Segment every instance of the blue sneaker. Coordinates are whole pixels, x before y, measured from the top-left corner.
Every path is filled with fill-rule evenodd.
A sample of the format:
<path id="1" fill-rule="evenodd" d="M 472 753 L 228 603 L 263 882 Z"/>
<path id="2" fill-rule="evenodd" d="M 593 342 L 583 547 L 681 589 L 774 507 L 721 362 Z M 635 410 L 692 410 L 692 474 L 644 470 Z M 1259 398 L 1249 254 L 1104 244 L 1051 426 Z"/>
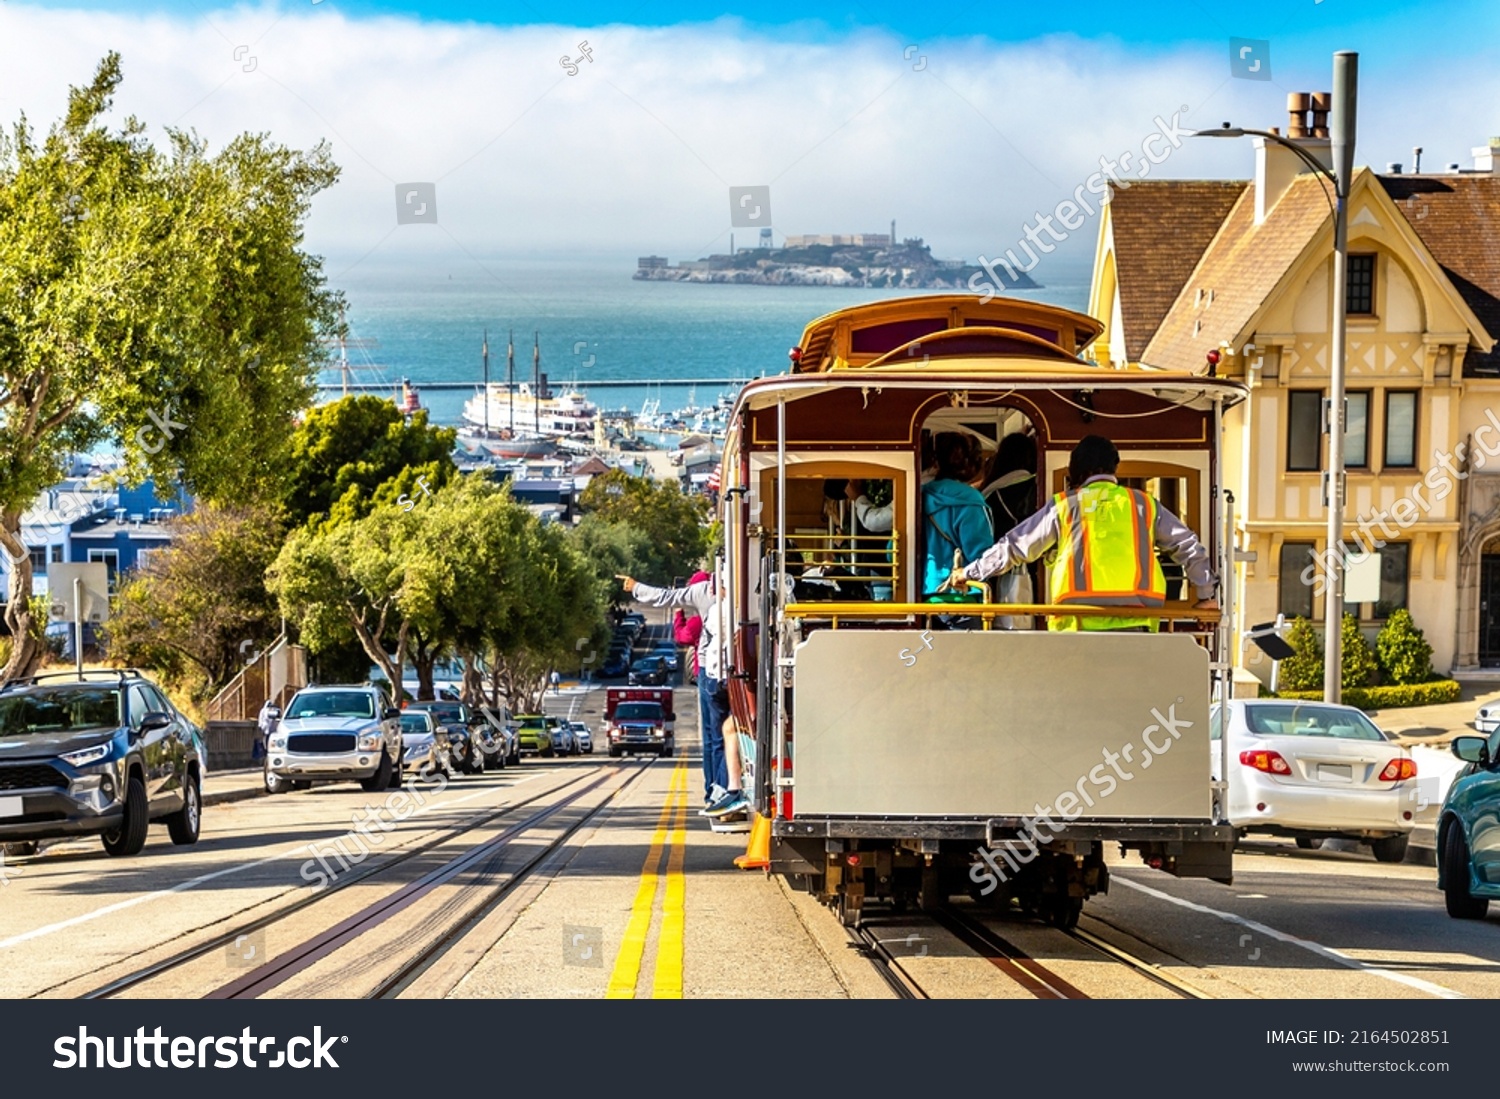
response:
<path id="1" fill-rule="evenodd" d="M 726 790 L 715 782 L 711 787 L 709 792 L 704 799 L 704 808 L 699 810 L 699 815 L 708 815 L 708 809 L 725 796 Z"/>
<path id="2" fill-rule="evenodd" d="M 705 810 L 703 815 L 713 818 L 722 817 L 734 812 L 744 810 L 748 805 L 748 799 L 741 790 L 728 791 Z"/>

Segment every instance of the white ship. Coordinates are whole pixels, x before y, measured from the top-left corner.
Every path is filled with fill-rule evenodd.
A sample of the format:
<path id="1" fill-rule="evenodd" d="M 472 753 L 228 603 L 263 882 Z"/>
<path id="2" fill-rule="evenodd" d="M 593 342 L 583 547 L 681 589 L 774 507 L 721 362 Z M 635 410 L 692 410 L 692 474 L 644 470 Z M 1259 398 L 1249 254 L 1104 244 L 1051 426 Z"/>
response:
<path id="1" fill-rule="evenodd" d="M 580 393 L 570 388 L 555 396 L 549 391 L 546 376 L 540 373 L 539 340 L 534 338 L 533 369 L 534 383 L 515 383 L 513 334 L 507 350 L 508 382 L 490 382 L 487 334 L 482 348 L 484 383 L 465 404 L 462 415 L 464 426 L 459 430 L 460 444 L 472 453 L 481 450 L 502 458 L 535 457 L 548 454 L 565 441 L 572 444 L 594 438 L 599 410 Z"/>

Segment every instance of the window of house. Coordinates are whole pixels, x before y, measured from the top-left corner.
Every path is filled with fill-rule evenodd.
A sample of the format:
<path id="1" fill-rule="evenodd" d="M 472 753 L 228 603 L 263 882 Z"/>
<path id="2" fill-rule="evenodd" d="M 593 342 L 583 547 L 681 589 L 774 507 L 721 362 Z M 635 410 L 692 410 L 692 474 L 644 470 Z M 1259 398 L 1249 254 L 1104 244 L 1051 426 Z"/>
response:
<path id="1" fill-rule="evenodd" d="M 50 547 L 50 559 L 51 563 L 63 563 L 64 559 L 64 547 L 61 545 L 54 545 Z"/>
<path id="2" fill-rule="evenodd" d="M 108 585 L 108 590 L 111 595 L 115 594 L 116 590 L 118 566 L 118 551 L 114 549 L 95 549 L 91 548 L 88 552 L 88 561 L 105 563 L 107 567 Z"/>
<path id="3" fill-rule="evenodd" d="M 1414 467 L 1416 463 L 1417 401 L 1418 395 L 1415 391 L 1393 391 L 1386 394 L 1384 438 L 1384 465 L 1388 467 Z"/>
<path id="4" fill-rule="evenodd" d="M 1410 543 L 1390 543 L 1381 548 L 1381 578 L 1380 601 L 1375 604 L 1373 618 L 1386 619 L 1397 610 L 1408 608 L 1409 558 Z"/>
<path id="5" fill-rule="evenodd" d="M 1346 417 L 1344 447 L 1344 465 L 1348 468 L 1366 468 L 1368 464 L 1368 435 L 1370 391 L 1346 391 Z"/>
<path id="6" fill-rule="evenodd" d="M 1351 315 L 1370 315 L 1374 313 L 1374 296 L 1375 254 L 1350 254 L 1347 259 L 1346 302 L 1347 313 Z"/>
<path id="7" fill-rule="evenodd" d="M 1280 548 L 1279 573 L 1278 611 L 1289 618 L 1296 617 L 1311 619 L 1313 610 L 1313 584 L 1308 581 L 1316 577 L 1316 566 L 1314 556 L 1315 544 L 1310 542 L 1284 542 Z M 1304 576 L 1310 565 L 1315 571 Z"/>
<path id="8" fill-rule="evenodd" d="M 1321 390 L 1291 390 L 1288 394 L 1288 437 L 1287 470 L 1292 471 L 1314 471 L 1321 468 L 1321 424 L 1323 396 Z"/>
<path id="9" fill-rule="evenodd" d="M 33 575 L 45 575 L 47 571 L 47 547 L 27 547 Z"/>

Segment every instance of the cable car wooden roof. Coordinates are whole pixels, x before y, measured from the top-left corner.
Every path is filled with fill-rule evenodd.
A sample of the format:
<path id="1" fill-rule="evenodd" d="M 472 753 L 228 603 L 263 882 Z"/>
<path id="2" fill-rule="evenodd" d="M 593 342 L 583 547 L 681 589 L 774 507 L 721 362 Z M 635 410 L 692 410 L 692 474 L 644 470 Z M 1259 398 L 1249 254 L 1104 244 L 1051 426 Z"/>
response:
<path id="1" fill-rule="evenodd" d="M 816 319 L 807 326 L 793 355 L 792 373 L 801 374 L 891 365 L 896 350 L 903 352 L 903 367 L 922 367 L 931 355 L 928 345 L 941 344 L 945 358 L 963 354 L 1041 358 L 1076 362 L 1083 349 L 1101 334 L 1105 325 L 1090 316 L 1049 304 L 999 297 L 986 301 L 972 294 L 945 294 L 897 298 L 840 310 Z"/>

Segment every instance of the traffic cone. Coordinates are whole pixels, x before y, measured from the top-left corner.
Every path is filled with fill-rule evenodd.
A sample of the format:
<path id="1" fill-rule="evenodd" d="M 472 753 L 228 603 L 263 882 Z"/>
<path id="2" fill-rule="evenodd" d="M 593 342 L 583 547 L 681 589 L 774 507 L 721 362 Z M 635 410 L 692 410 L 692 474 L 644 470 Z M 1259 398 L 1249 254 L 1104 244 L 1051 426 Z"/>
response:
<path id="1" fill-rule="evenodd" d="M 770 865 L 770 849 L 771 821 L 769 817 L 755 813 L 746 853 L 734 859 L 735 866 L 742 869 L 768 869 Z"/>

